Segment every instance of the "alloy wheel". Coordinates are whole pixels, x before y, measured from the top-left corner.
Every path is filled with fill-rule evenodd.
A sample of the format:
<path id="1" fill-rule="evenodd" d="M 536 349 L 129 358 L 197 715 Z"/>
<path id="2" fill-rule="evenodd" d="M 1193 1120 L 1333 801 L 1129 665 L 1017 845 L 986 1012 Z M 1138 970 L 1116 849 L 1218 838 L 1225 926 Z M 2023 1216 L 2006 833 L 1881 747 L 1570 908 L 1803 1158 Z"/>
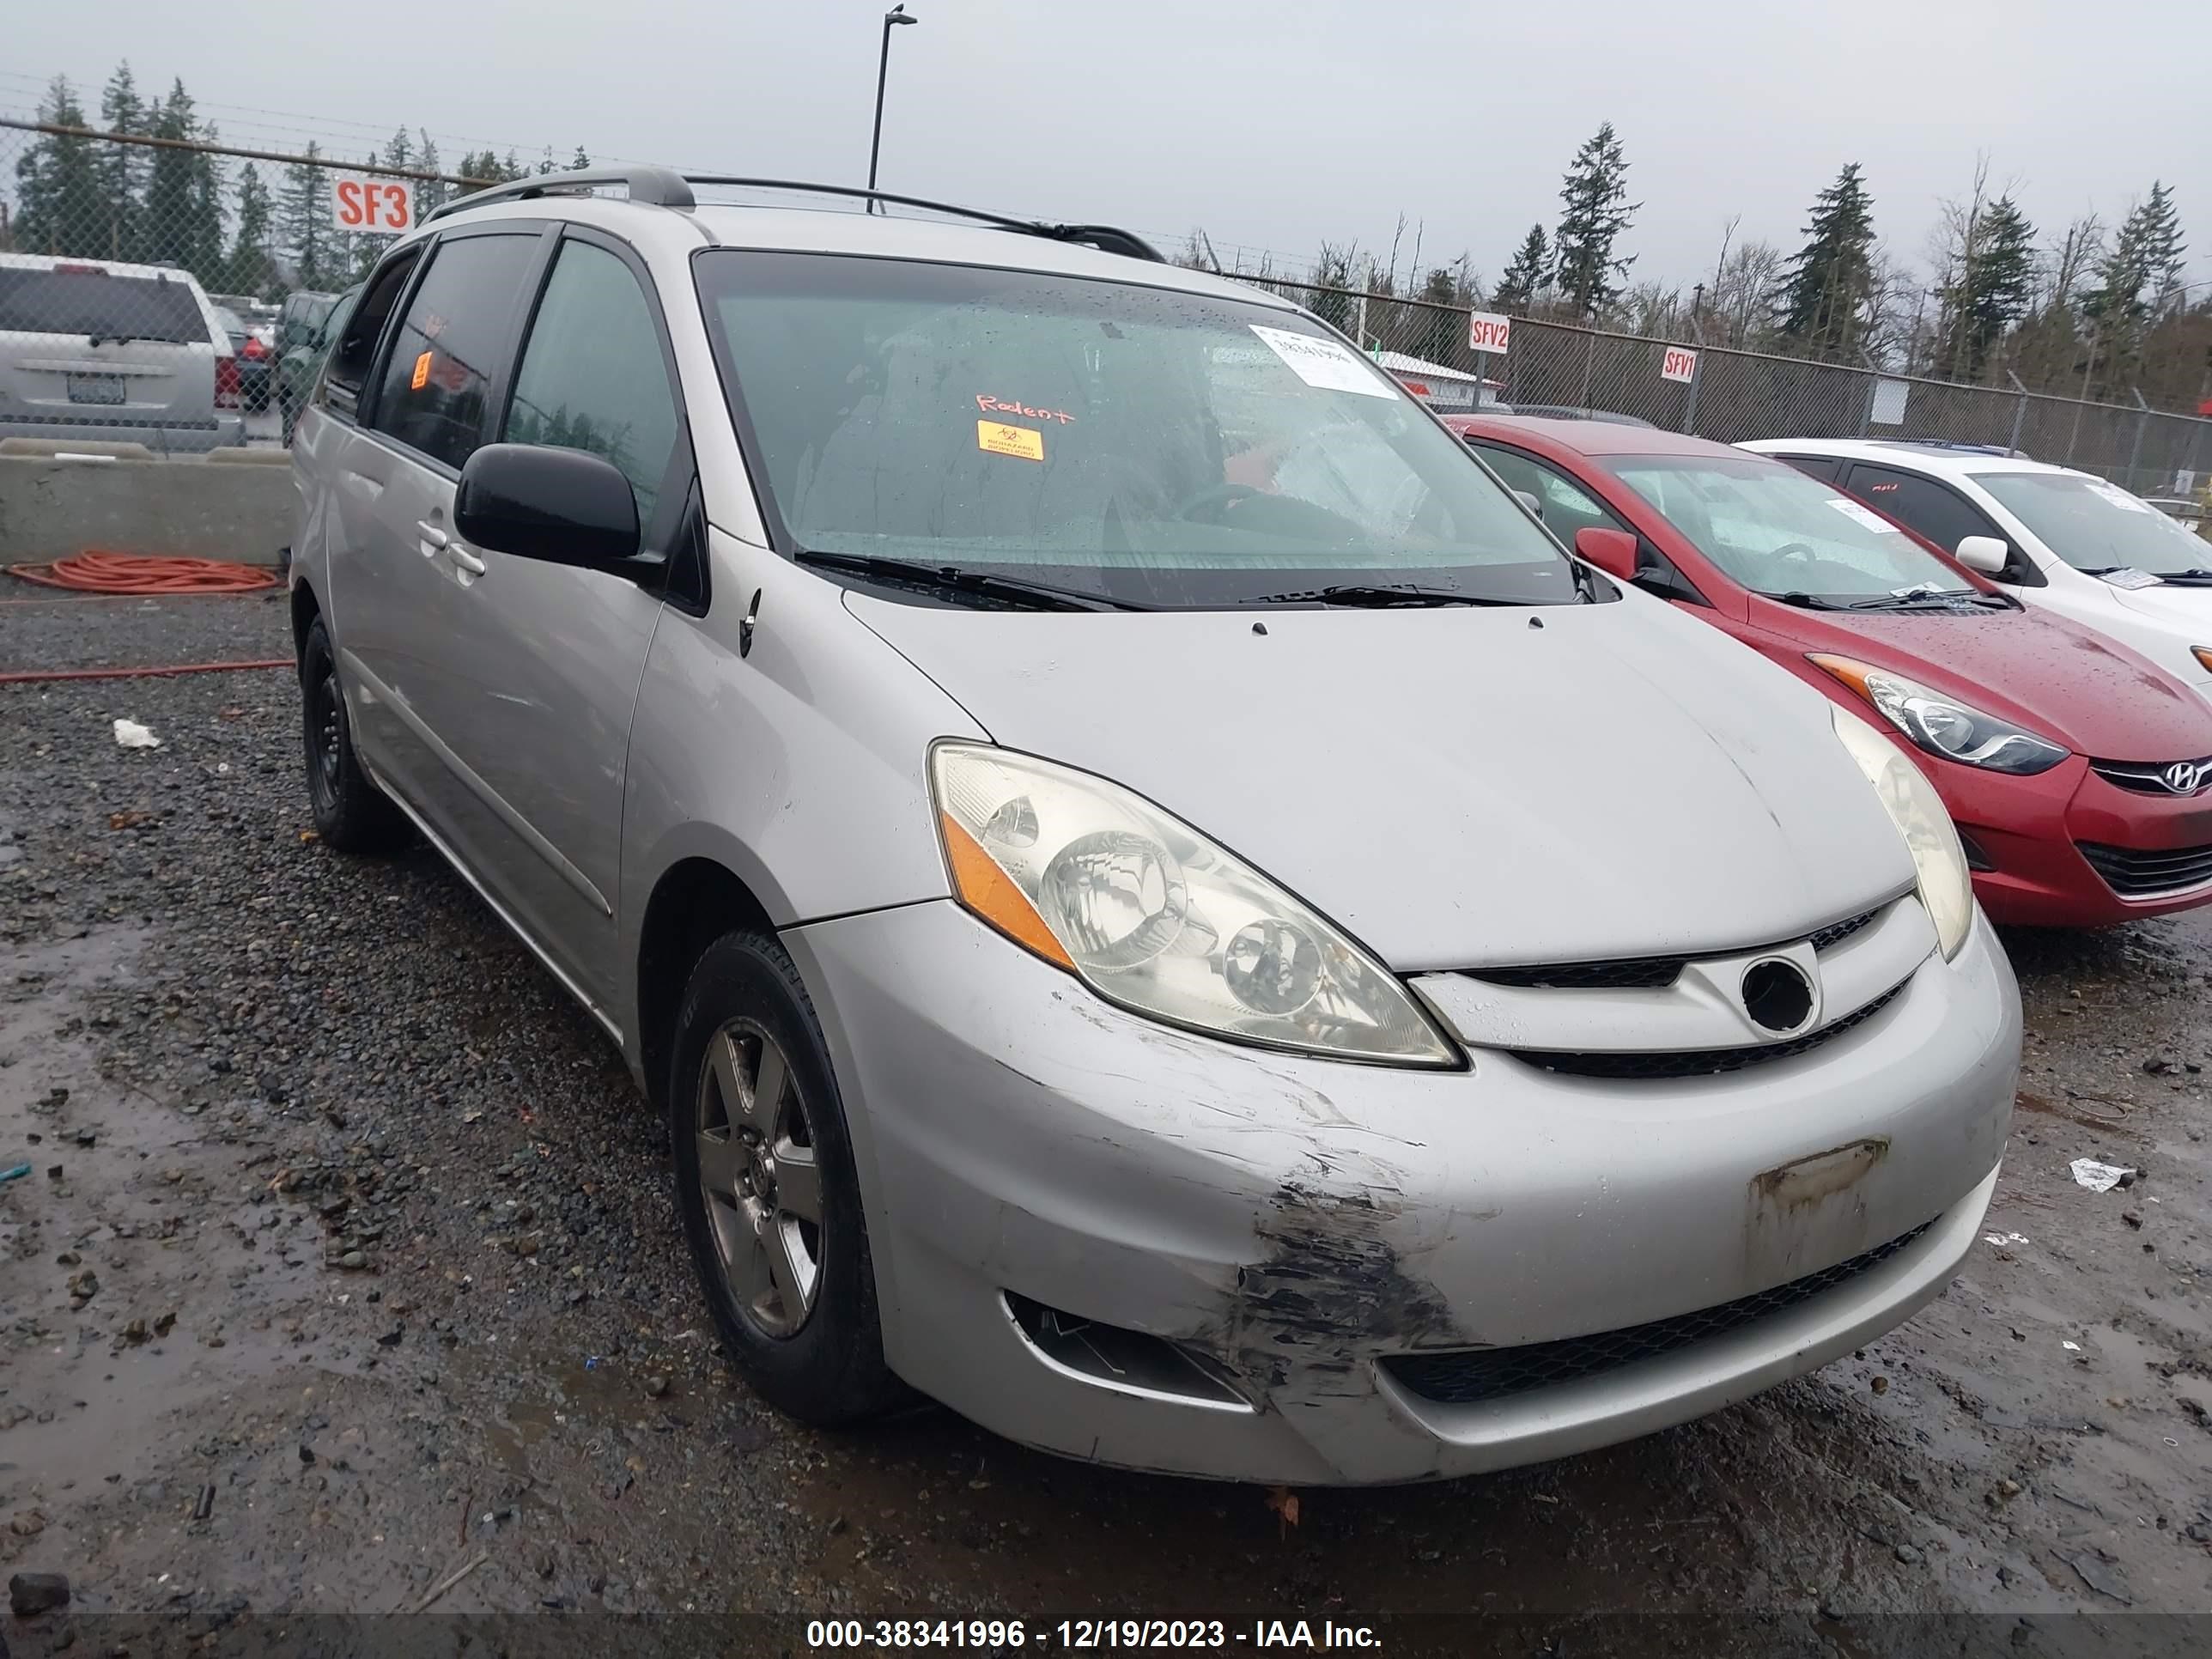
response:
<path id="1" fill-rule="evenodd" d="M 822 1182 L 802 1090 L 782 1048 L 758 1024 L 743 1018 L 726 1024 L 709 1039 L 701 1075 L 695 1119 L 698 1182 L 726 1282 L 748 1320 L 770 1338 L 789 1338 L 803 1326 L 814 1304 L 823 1277 Z"/>

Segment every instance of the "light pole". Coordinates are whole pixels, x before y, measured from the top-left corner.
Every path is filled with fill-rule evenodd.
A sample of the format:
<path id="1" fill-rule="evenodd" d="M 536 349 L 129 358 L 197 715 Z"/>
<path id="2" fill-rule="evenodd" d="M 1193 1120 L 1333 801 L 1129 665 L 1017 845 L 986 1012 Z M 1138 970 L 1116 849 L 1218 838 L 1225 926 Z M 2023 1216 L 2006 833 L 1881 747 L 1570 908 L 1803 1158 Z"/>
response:
<path id="1" fill-rule="evenodd" d="M 889 41 L 894 26 L 919 23 L 919 17 L 908 14 L 902 1 L 884 15 L 872 140 L 867 186 L 872 192 L 876 188 L 887 72 Z M 868 205 L 872 212 L 875 204 L 872 200 Z"/>

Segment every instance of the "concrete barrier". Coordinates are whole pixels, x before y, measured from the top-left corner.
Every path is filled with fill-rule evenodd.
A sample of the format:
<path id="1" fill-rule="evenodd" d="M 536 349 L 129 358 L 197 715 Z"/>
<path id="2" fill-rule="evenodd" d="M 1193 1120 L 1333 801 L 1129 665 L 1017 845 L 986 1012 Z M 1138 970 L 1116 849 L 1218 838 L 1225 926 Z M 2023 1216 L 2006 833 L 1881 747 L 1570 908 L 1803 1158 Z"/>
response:
<path id="1" fill-rule="evenodd" d="M 136 446 L 37 446 L 47 453 L 25 453 L 25 440 L 0 443 L 0 563 L 42 562 L 88 550 L 219 559 L 273 566 L 293 537 L 297 499 L 287 452 L 276 449 L 218 450 L 210 459 L 148 459 L 98 451 Z"/>

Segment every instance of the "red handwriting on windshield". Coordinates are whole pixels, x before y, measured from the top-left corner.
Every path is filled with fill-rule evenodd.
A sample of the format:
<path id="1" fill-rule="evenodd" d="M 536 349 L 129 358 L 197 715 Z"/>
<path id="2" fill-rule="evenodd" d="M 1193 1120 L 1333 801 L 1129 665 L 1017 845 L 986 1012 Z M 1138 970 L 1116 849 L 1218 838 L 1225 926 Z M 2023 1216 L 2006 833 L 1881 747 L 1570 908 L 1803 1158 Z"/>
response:
<path id="1" fill-rule="evenodd" d="M 1064 425 L 1073 422 L 1076 417 L 1066 412 L 1030 406 L 1018 402 L 1001 400 L 984 394 L 976 394 L 975 399 L 979 410 L 987 414 L 993 413 L 1007 414 L 1039 421 L 1048 420 L 1055 421 Z"/>

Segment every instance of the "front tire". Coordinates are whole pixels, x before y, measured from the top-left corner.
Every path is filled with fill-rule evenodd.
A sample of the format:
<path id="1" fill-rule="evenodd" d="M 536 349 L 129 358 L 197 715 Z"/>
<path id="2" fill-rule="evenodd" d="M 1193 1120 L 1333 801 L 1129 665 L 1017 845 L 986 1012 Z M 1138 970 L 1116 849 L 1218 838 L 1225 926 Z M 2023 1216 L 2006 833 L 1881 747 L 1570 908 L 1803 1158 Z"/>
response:
<path id="1" fill-rule="evenodd" d="M 408 825 L 401 813 L 361 767 L 353 747 L 348 712 L 338 678 L 334 653 L 325 623 L 319 617 L 312 623 L 302 646 L 299 666 L 302 698 L 304 757 L 313 821 L 319 837 L 341 853 L 374 854 L 392 851 L 404 844 Z"/>
<path id="2" fill-rule="evenodd" d="M 732 1363 L 755 1392 L 784 1413 L 818 1426 L 849 1423 L 881 1412 L 900 1392 L 884 1362 L 866 1226 L 844 1115 L 817 1019 L 792 960 L 773 937 L 741 931 L 716 940 L 693 969 L 677 1022 L 666 1103 L 681 1220 L 700 1283 Z"/>

